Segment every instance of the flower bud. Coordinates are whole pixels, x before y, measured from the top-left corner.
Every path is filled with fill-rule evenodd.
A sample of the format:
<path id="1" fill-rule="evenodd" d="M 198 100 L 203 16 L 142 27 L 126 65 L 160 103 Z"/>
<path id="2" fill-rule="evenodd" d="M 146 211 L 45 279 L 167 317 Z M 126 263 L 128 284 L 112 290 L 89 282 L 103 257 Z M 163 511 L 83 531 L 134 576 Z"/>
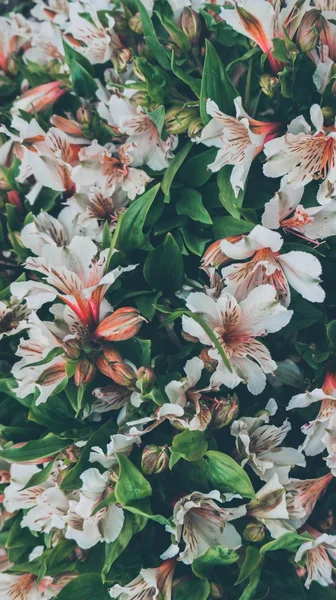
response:
<path id="1" fill-rule="evenodd" d="M 316 9 L 311 9 L 303 15 L 296 36 L 296 42 L 298 46 L 302 52 L 309 52 L 313 50 L 319 44 L 320 34 L 323 28 L 324 18 L 321 14 L 321 11 Z"/>
<path id="2" fill-rule="evenodd" d="M 261 89 L 265 95 L 271 98 L 273 98 L 275 93 L 280 89 L 280 83 L 278 77 L 267 74 L 264 74 L 260 76 L 259 82 Z"/>
<path id="3" fill-rule="evenodd" d="M 167 111 L 165 119 L 165 127 L 167 132 L 173 134 L 179 134 L 185 132 L 188 128 L 190 124 L 199 114 L 197 109 L 192 107 L 185 107 L 177 106 Z"/>
<path id="4" fill-rule="evenodd" d="M 156 378 L 155 375 L 154 371 L 151 367 L 147 366 L 144 366 L 139 368 L 137 372 L 138 382 L 140 382 L 141 386 L 141 391 L 145 394 L 149 392 L 152 388 Z"/>
<path id="5" fill-rule="evenodd" d="M 181 19 L 180 23 L 182 31 L 183 31 L 190 42 L 192 46 L 197 46 L 200 36 L 202 25 L 201 20 L 198 14 L 191 8 L 185 7 L 181 14 Z"/>
<path id="6" fill-rule="evenodd" d="M 82 106 L 77 110 L 76 115 L 76 117 L 80 124 L 90 124 L 92 121 L 92 115 L 91 110 L 86 107 Z"/>
<path id="7" fill-rule="evenodd" d="M 20 109 L 31 113 L 46 110 L 54 104 L 56 100 L 66 93 L 66 90 L 63 85 L 62 81 L 58 80 L 53 82 L 40 85 L 34 88 L 30 89 L 14 101 L 11 112 L 18 113 Z"/>
<path id="8" fill-rule="evenodd" d="M 219 398 L 213 408 L 212 421 L 213 424 L 216 429 L 220 429 L 228 425 L 238 416 L 239 410 L 239 403 L 238 398 L 236 394 L 232 394 L 227 396 L 226 398 Z"/>
<path id="9" fill-rule="evenodd" d="M 96 367 L 87 359 L 83 359 L 77 364 L 76 368 L 74 378 L 75 385 L 78 386 L 87 384 L 91 382 L 95 376 L 97 371 Z"/>
<path id="10" fill-rule="evenodd" d="M 326 106 L 322 108 L 322 111 L 325 123 L 329 124 L 332 126 L 334 122 L 335 118 L 335 113 L 334 109 L 330 106 Z"/>
<path id="11" fill-rule="evenodd" d="M 111 467 L 109 471 L 108 478 L 109 482 L 114 485 L 116 484 L 119 478 L 119 465 L 115 465 L 112 470 Z"/>
<path id="12" fill-rule="evenodd" d="M 65 378 L 66 375 L 65 366 L 62 362 L 61 364 L 56 364 L 49 367 L 44 370 L 41 374 L 36 381 L 36 384 L 46 386 L 53 385 Z"/>
<path id="13" fill-rule="evenodd" d="M 135 106 L 148 107 L 151 102 L 151 101 L 146 91 L 139 91 L 134 94 L 133 94 L 129 100 L 131 104 Z"/>
<path id="14" fill-rule="evenodd" d="M 135 388 L 137 377 L 135 372 L 133 368 L 129 365 L 123 362 L 108 363 L 108 368 L 104 371 L 101 367 L 100 362 L 99 365 L 97 359 L 97 365 L 100 371 L 112 379 L 116 383 L 121 386 L 129 388 Z"/>
<path id="15" fill-rule="evenodd" d="M 141 34 L 143 31 L 142 23 L 139 12 L 134 15 L 130 18 L 128 23 L 130 28 L 133 32 L 137 34 Z"/>
<path id="16" fill-rule="evenodd" d="M 248 523 L 243 532 L 243 538 L 248 541 L 253 542 L 258 542 L 263 540 L 265 536 L 265 530 L 264 526 L 261 522 L 257 521 L 253 521 L 253 522 Z"/>
<path id="17" fill-rule="evenodd" d="M 116 341 L 121 341 L 130 339 L 139 331 L 145 318 L 141 316 L 138 310 L 132 307 L 124 307 L 119 309 L 118 309 L 112 314 L 104 319 L 97 327 L 93 335 L 97 340 Z"/>
<path id="18" fill-rule="evenodd" d="M 123 48 L 118 51 L 117 60 L 117 62 L 118 72 L 123 71 L 126 69 L 132 57 L 132 51 L 128 48 Z"/>
<path id="19" fill-rule="evenodd" d="M 202 129 L 203 129 L 203 123 L 200 117 L 198 117 L 191 121 L 188 128 L 188 135 L 190 138 L 194 138 L 200 134 Z"/>
<path id="20" fill-rule="evenodd" d="M 7 192 L 7 197 L 8 203 L 9 203 L 17 207 L 20 212 L 24 211 L 23 210 L 23 207 L 21 201 L 20 196 L 18 192 L 14 190 L 11 190 Z"/>
<path id="21" fill-rule="evenodd" d="M 81 351 L 81 347 L 79 342 L 75 340 L 70 340 L 62 343 L 63 347 L 65 351 L 66 356 L 71 359 L 77 359 L 80 357 Z"/>
<path id="22" fill-rule="evenodd" d="M 103 357 L 110 363 L 118 362 L 122 362 L 123 360 L 121 355 L 119 352 L 114 346 L 109 346 L 111 347 L 104 347 Z"/>
<path id="23" fill-rule="evenodd" d="M 141 468 L 142 472 L 146 475 L 153 475 L 161 473 L 167 469 L 169 462 L 169 453 L 167 447 L 161 447 L 153 445 L 147 445 L 143 450 L 141 461 Z"/>
<path id="24" fill-rule="evenodd" d="M 10 482 L 11 478 L 10 472 L 6 470 L 1 470 L 0 473 L 0 484 L 7 484 Z"/>

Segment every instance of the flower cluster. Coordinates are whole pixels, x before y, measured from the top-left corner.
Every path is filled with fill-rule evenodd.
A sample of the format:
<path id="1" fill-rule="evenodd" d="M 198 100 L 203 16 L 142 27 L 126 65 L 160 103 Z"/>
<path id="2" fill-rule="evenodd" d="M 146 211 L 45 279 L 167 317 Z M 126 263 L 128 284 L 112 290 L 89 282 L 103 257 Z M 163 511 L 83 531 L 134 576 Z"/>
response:
<path id="1" fill-rule="evenodd" d="M 336 335 L 334 274 L 336 257 L 336 9 L 335 0 L 120 0 L 8 0 L 0 10 L 0 341 L 0 599 L 149 600 L 288 598 L 334 598 L 336 557 Z"/>

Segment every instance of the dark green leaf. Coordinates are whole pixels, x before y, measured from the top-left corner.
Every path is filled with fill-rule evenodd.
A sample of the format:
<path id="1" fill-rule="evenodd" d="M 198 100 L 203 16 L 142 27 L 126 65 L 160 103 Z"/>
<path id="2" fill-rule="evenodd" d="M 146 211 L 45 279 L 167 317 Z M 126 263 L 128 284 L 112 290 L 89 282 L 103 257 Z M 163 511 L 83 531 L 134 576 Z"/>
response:
<path id="1" fill-rule="evenodd" d="M 121 249 L 127 253 L 141 248 L 146 242 L 147 238 L 143 230 L 149 210 L 152 205 L 159 190 L 159 183 L 146 192 L 132 203 L 123 216 L 117 243 L 117 247 Z"/>
<path id="2" fill-rule="evenodd" d="M 179 290 L 182 284 L 184 275 L 184 269 L 183 258 L 179 248 L 172 235 L 169 232 L 166 237 L 160 245 L 149 253 L 144 264 L 144 277 L 151 288 L 164 291 L 169 291 L 173 292 Z"/>
<path id="3" fill-rule="evenodd" d="M 210 548 L 203 554 L 194 560 L 192 564 L 192 571 L 198 578 L 214 580 L 216 573 L 216 568 L 220 567 L 221 568 L 239 561 L 239 556 L 235 550 L 230 550 L 222 546 L 218 545 Z"/>
<path id="4" fill-rule="evenodd" d="M 241 215 L 239 210 L 242 206 L 245 193 L 245 190 L 240 190 L 237 199 L 235 196 L 234 190 L 233 190 L 230 179 L 233 167 L 226 165 L 219 170 L 217 177 L 217 182 L 219 190 L 219 198 L 221 202 L 228 212 L 236 219 L 240 219 Z"/>
<path id="5" fill-rule="evenodd" d="M 68 447 L 72 444 L 73 440 L 60 437 L 51 433 L 49 433 L 43 438 L 29 442 L 21 447 L 4 449 L 0 451 L 0 458 L 1 458 L 9 462 L 23 462 L 51 456 L 58 454 L 62 450 Z"/>
<path id="6" fill-rule="evenodd" d="M 210 593 L 210 586 L 208 581 L 204 580 L 203 581 L 197 580 L 193 580 L 180 583 L 176 588 L 174 596 L 174 600 L 205 600 L 209 597 Z"/>
<path id="7" fill-rule="evenodd" d="M 117 454 L 120 471 L 119 472 L 119 477 L 115 487 L 115 494 L 118 502 L 124 506 L 131 505 L 134 501 L 141 500 L 152 495 L 152 490 L 150 485 L 143 475 L 127 457 L 121 454 Z"/>
<path id="8" fill-rule="evenodd" d="M 99 575 L 95 573 L 88 573 L 82 575 L 71 581 L 59 592 L 57 596 L 58 600 L 110 600 L 110 596 L 108 592 L 108 586 L 104 586 Z"/>
<path id="9" fill-rule="evenodd" d="M 252 484 L 247 474 L 241 466 L 236 461 L 226 454 L 216 451 L 208 451 L 203 460 L 206 474 L 212 486 L 222 492 L 238 493 L 247 498 L 255 498 L 255 493 Z"/>
<path id="10" fill-rule="evenodd" d="M 174 157 L 170 162 L 168 167 L 165 172 L 161 185 L 164 195 L 169 199 L 170 188 L 177 172 L 186 158 L 190 151 L 192 147 L 193 143 L 189 140 L 178 153 Z"/>
<path id="11" fill-rule="evenodd" d="M 184 189 L 180 194 L 180 198 L 176 204 L 176 211 L 178 215 L 188 215 L 192 220 L 200 222 L 206 224 L 212 224 L 211 218 L 207 210 L 204 208 L 201 194 L 195 190 L 191 189 Z"/>
<path id="12" fill-rule="evenodd" d="M 207 124 L 211 119 L 206 110 L 206 102 L 208 99 L 214 101 L 223 112 L 227 114 L 234 114 L 234 99 L 240 95 L 232 83 L 218 54 L 213 45 L 206 38 L 206 54 L 202 78 L 200 102 L 200 111 L 203 122 Z"/>

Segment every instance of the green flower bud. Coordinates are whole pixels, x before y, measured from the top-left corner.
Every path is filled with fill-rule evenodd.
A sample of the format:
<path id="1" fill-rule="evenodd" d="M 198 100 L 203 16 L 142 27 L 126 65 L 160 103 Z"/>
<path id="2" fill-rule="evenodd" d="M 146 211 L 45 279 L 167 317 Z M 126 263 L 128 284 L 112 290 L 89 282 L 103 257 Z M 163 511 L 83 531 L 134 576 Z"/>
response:
<path id="1" fill-rule="evenodd" d="M 298 46 L 302 52 L 309 52 L 314 49 L 318 45 L 320 37 L 321 30 L 323 29 L 324 22 L 324 18 L 321 14 L 321 10 L 313 9 L 305 13 L 302 19 L 296 35 L 296 41 Z"/>
<path id="2" fill-rule="evenodd" d="M 199 40 L 202 26 L 201 20 L 198 14 L 192 9 L 186 6 L 182 11 L 180 24 L 182 30 L 190 42 L 192 46 L 196 46 Z"/>
<path id="3" fill-rule="evenodd" d="M 193 107 L 175 107 L 167 111 L 165 119 L 165 127 L 167 132 L 173 134 L 179 134 L 185 132 L 188 128 L 191 122 L 195 120 L 198 116 L 199 118 L 198 109 Z"/>
<path id="4" fill-rule="evenodd" d="M 280 90 L 280 83 L 278 78 L 274 76 L 267 74 L 263 74 L 260 78 L 259 82 L 262 90 L 264 94 L 271 98 L 273 98 L 274 95 L 279 88 Z"/>
<path id="5" fill-rule="evenodd" d="M 137 13 L 131 17 L 129 21 L 129 26 L 132 31 L 137 34 L 141 34 L 143 31 L 141 19 L 139 13 Z"/>
<path id="6" fill-rule="evenodd" d="M 142 455 L 141 464 L 141 468 L 142 472 L 146 475 L 153 475 L 161 473 L 167 469 L 169 462 L 169 455 L 168 450 L 166 446 L 162 447 L 157 446 L 153 445 L 147 445 L 144 449 Z"/>
<path id="7" fill-rule="evenodd" d="M 264 526 L 261 522 L 257 521 L 253 521 L 253 522 L 248 523 L 243 532 L 243 538 L 248 541 L 253 542 L 258 542 L 263 540 L 265 536 L 265 530 Z"/>

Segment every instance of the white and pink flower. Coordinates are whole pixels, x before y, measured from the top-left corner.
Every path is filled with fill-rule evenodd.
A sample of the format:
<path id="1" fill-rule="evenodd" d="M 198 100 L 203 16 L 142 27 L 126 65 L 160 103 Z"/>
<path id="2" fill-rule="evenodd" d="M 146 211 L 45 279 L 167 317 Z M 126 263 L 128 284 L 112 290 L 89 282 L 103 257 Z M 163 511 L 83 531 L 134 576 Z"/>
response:
<path id="1" fill-rule="evenodd" d="M 160 597 L 163 600 L 171 600 L 172 596 L 172 585 L 174 572 L 176 565 L 176 560 L 165 560 L 158 568 L 142 569 L 137 577 L 125 586 L 115 584 L 109 591 L 111 597 L 123 600 L 158 600 Z"/>
<path id="2" fill-rule="evenodd" d="M 307 570 L 307 577 L 305 583 L 305 587 L 309 589 L 312 582 L 317 581 L 321 586 L 326 587 L 334 584 L 333 574 L 334 568 L 334 562 L 336 559 L 336 535 L 323 534 L 310 526 L 306 526 L 304 531 L 315 539 L 305 542 L 299 547 L 295 556 L 295 562 L 305 566 Z"/>

